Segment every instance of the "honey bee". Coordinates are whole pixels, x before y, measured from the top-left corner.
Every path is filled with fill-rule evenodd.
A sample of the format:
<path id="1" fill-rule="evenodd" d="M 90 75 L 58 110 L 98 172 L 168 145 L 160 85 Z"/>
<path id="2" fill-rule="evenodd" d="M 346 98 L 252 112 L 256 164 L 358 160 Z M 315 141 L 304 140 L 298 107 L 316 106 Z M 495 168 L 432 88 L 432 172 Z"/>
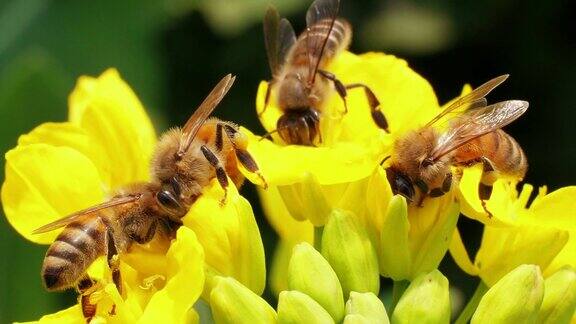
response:
<path id="1" fill-rule="evenodd" d="M 404 135 L 396 140 L 390 165 L 386 170 L 387 177 L 395 194 L 400 194 L 413 202 L 418 193 L 420 206 L 425 197 L 439 197 L 450 191 L 453 176 L 451 166 L 460 167 L 482 162 L 484 166 L 482 181 L 483 185 L 490 185 L 499 177 L 503 176 L 521 180 L 527 171 L 527 158 L 518 143 L 501 129 L 522 115 L 528 108 L 528 102 L 519 100 L 510 100 L 488 105 L 485 96 L 508 78 L 507 74 L 489 81 L 475 89 L 470 93 L 457 99 L 423 127 Z M 444 130 L 440 128 L 441 123 L 447 125 Z"/>
<path id="2" fill-rule="evenodd" d="M 322 141 L 319 127 L 323 104 L 328 98 L 331 92 L 330 81 L 344 103 L 344 113 L 347 112 L 346 96 L 349 89 L 363 88 L 371 109 L 371 115 L 377 126 L 387 131 L 388 123 L 380 109 L 380 103 L 373 91 L 366 85 L 358 83 L 344 85 L 336 76 L 326 70 L 330 62 L 343 51 L 347 49 L 351 41 L 352 30 L 350 25 L 346 20 L 337 17 L 339 6 L 339 0 L 315 0 L 307 11 L 306 19 L 307 29 L 297 38 L 289 21 L 284 18 L 280 20 L 277 10 L 271 6 L 267 11 L 264 20 L 264 30 L 266 50 L 271 71 L 273 76 L 266 93 L 264 107 L 259 116 L 265 111 L 270 99 L 271 88 L 277 89 L 277 104 L 284 114 L 277 120 L 276 131 L 285 143 L 313 146 L 318 136 L 318 142 Z"/>
<path id="3" fill-rule="evenodd" d="M 176 128 L 168 131 L 161 136 L 153 156 L 150 182 L 131 184 L 120 190 L 108 201 L 80 211 L 37 229 L 34 233 L 42 233 L 65 227 L 46 252 L 41 273 L 45 287 L 50 291 L 77 287 L 84 317 L 89 321 L 96 314 L 96 305 L 90 303 L 89 295 L 97 289 L 94 281 L 87 276 L 86 270 L 99 256 L 106 255 L 114 283 L 122 295 L 121 275 L 119 269 L 118 255 L 129 252 L 134 243 L 143 244 L 149 242 L 156 236 L 169 239 L 174 238 L 176 229 L 182 224 L 181 218 L 185 216 L 190 207 L 202 194 L 202 190 L 214 177 L 226 192 L 229 176 L 237 187 L 242 184 L 243 177 L 238 168 L 238 162 L 249 171 L 257 174 L 263 180 L 256 163 L 246 149 L 247 141 L 237 126 L 231 123 L 208 117 L 223 98 L 236 78 L 229 74 L 218 83 L 182 128 Z M 225 193 L 221 202 L 225 203 Z"/>

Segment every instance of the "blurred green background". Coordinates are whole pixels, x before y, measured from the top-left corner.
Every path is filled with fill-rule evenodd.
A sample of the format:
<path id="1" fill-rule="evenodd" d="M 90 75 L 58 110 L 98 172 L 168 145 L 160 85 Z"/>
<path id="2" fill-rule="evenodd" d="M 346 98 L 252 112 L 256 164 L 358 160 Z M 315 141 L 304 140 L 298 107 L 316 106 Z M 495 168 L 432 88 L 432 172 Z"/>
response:
<path id="1" fill-rule="evenodd" d="M 116 67 L 136 92 L 152 116 L 158 131 L 183 123 L 196 105 L 222 75 L 229 72 L 238 75 L 238 80 L 216 115 L 224 119 L 235 121 L 261 133 L 254 111 L 255 90 L 259 81 L 269 77 L 262 36 L 261 19 L 269 0 L 161 0 L 101 1 L 0 0 L 0 151 L 5 152 L 15 145 L 18 136 L 44 121 L 65 121 L 67 110 L 67 97 L 80 74 L 98 75 L 108 67 Z M 576 94 L 576 12 L 573 1 L 522 1 L 500 0 L 476 1 L 343 1 L 341 15 L 350 20 L 355 29 L 352 50 L 358 52 L 373 50 L 384 51 L 406 58 L 413 68 L 431 82 L 442 102 L 458 94 L 465 81 L 477 85 L 499 74 L 510 73 L 511 79 L 491 96 L 492 100 L 513 98 L 530 100 L 531 106 L 527 114 L 507 128 L 523 146 L 530 160 L 530 169 L 526 180 L 537 185 L 547 184 L 551 189 L 575 183 L 576 135 L 575 125 L 576 109 L 572 95 Z M 39 273 L 46 247 L 33 245 L 16 234 L 0 216 L 0 323 L 37 319 L 43 314 L 54 312 L 74 303 L 73 293 L 47 293 L 42 288 Z M 309 0 L 274 1 L 282 14 L 289 17 L 297 31 L 302 29 Z M 474 281 L 463 284 L 464 275 L 447 255 L 441 269 L 464 295 L 470 294 Z M 277 237 L 264 220 L 258 204 L 253 203 L 269 258 Z M 477 247 L 481 232 L 480 225 L 463 218 L 459 224 L 466 237 L 472 238 L 471 252 Z M 247 184 L 242 191 L 253 202 L 257 201 L 254 189 Z"/>

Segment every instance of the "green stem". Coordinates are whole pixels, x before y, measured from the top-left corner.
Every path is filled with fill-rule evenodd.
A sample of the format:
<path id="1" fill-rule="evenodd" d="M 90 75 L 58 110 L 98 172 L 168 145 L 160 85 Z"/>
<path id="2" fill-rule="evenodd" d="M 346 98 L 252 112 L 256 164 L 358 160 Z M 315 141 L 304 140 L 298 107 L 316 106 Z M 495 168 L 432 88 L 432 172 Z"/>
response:
<path id="1" fill-rule="evenodd" d="M 322 243 L 323 229 L 325 228 L 322 226 L 314 227 L 314 228 L 314 248 L 318 251 L 320 252 L 321 251 Z"/>
<path id="2" fill-rule="evenodd" d="M 481 299 L 484 295 L 488 289 L 488 287 L 481 280 L 473 295 L 468 302 L 465 307 L 460 314 L 454 324 L 463 324 L 468 323 L 475 311 Z"/>
<path id="3" fill-rule="evenodd" d="M 401 281 L 393 281 L 392 298 L 392 303 L 391 308 L 389 314 L 393 314 L 394 310 L 396 307 L 400 299 L 408 287 L 410 283 L 408 280 L 403 280 Z"/>

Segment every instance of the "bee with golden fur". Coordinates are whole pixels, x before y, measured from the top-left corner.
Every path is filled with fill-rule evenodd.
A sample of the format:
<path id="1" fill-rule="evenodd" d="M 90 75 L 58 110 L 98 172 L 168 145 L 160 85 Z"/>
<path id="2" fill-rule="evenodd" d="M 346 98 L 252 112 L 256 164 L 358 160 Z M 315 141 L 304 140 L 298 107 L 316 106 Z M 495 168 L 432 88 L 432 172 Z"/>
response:
<path id="1" fill-rule="evenodd" d="M 238 168 L 238 162 L 249 171 L 259 175 L 258 166 L 246 149 L 247 143 L 237 126 L 231 123 L 208 117 L 232 86 L 235 78 L 228 74 L 215 87 L 183 127 L 170 130 L 161 137 L 153 155 L 151 182 L 131 184 L 120 190 L 108 201 L 78 212 L 37 229 L 34 233 L 42 233 L 65 227 L 47 251 L 42 268 L 42 276 L 45 287 L 50 291 L 61 290 L 76 286 L 81 295 L 80 299 L 84 316 L 88 321 L 96 314 L 96 306 L 90 303 L 89 296 L 96 288 L 92 279 L 87 276 L 86 270 L 99 256 L 106 255 L 115 284 L 122 295 L 122 287 L 117 254 L 128 253 L 134 243 L 143 244 L 149 242 L 156 236 L 172 239 L 190 207 L 202 194 L 202 190 L 215 177 L 226 193 L 229 176 L 237 187 L 242 184 L 243 177 Z"/>
<path id="2" fill-rule="evenodd" d="M 500 129 L 522 115 L 528 109 L 528 102 L 519 100 L 508 100 L 487 106 L 485 96 L 509 76 L 503 75 L 489 81 L 475 89 L 470 93 L 454 101 L 437 116 L 424 126 L 406 134 L 396 140 L 389 167 L 385 170 L 394 193 L 403 195 L 410 201 L 414 201 L 418 194 L 420 205 L 426 196 L 433 197 L 442 196 L 450 190 L 452 182 L 451 166 L 467 166 L 480 162 L 484 163 L 483 184 L 490 185 L 501 175 L 521 180 L 527 171 L 527 160 L 523 151 L 516 141 Z M 436 126 L 447 122 L 447 126 L 444 130 Z"/>
<path id="3" fill-rule="evenodd" d="M 351 41 L 351 26 L 346 20 L 337 17 L 340 0 L 315 0 L 307 11 L 306 20 L 307 26 L 306 31 L 297 38 L 288 19 L 280 19 L 278 12 L 272 7 L 268 9 L 264 21 L 265 42 L 269 63 L 273 76 L 266 93 L 264 107 L 260 114 L 264 112 L 268 104 L 272 87 L 277 90 L 277 104 L 284 114 L 278 119 L 276 130 L 285 143 L 312 146 L 318 141 L 322 141 L 319 127 L 323 104 L 329 98 L 332 89 L 330 81 L 344 102 L 344 111 L 347 112 L 346 97 L 348 89 L 363 88 L 367 97 L 371 110 L 372 117 L 377 126 L 387 131 L 389 125 L 380 109 L 380 102 L 368 86 L 358 83 L 344 85 L 336 76 L 326 70 L 331 61 L 343 51 L 347 49 Z"/>

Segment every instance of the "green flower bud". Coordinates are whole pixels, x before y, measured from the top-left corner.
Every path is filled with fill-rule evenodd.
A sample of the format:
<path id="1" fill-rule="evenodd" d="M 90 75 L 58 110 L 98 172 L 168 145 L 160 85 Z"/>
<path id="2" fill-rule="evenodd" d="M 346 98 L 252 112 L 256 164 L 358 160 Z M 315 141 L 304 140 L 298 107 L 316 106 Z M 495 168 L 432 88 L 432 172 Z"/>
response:
<path id="1" fill-rule="evenodd" d="M 336 274 L 327 261 L 323 258 L 321 254 L 317 251 L 308 243 L 300 243 L 294 247 L 293 253 L 288 268 L 288 287 L 292 290 L 297 290 L 306 294 L 311 297 L 321 305 L 332 317 L 336 322 L 340 322 L 344 316 L 344 300 L 341 286 Z"/>
<path id="2" fill-rule="evenodd" d="M 216 277 L 216 283 L 210 295 L 210 301 L 213 317 L 216 323 L 276 323 L 277 317 L 276 313 L 272 307 L 267 302 L 236 280 L 230 277 Z"/>
<path id="3" fill-rule="evenodd" d="M 575 312 L 576 308 L 576 271 L 572 268 L 568 266 L 557 271 L 553 275 L 546 279 L 544 283 L 545 287 L 545 292 L 544 297 L 538 318 L 538 323 L 570 323 L 571 319 Z"/>
<path id="4" fill-rule="evenodd" d="M 408 219 L 407 203 L 404 197 L 400 195 L 394 195 L 391 200 L 382 226 L 380 238 L 380 272 L 383 276 L 392 278 L 394 280 L 403 280 L 407 278 L 411 271 L 411 259 L 408 233 L 409 235 L 410 225 Z"/>
<path id="5" fill-rule="evenodd" d="M 521 265 L 503 277 L 493 286 L 488 290 L 481 300 L 472 318 L 471 323 L 535 323 L 538 317 L 538 312 L 542 303 L 544 292 L 544 282 L 539 267 L 535 265 Z"/>
<path id="6" fill-rule="evenodd" d="M 302 323 L 319 324 L 327 324 L 334 323 L 334 321 L 330 314 L 319 304 L 309 296 L 299 291 L 284 291 L 279 294 L 278 309 L 278 324 L 298 324 Z"/>
<path id="7" fill-rule="evenodd" d="M 450 309 L 449 286 L 448 280 L 438 270 L 434 270 L 427 274 L 423 274 L 415 278 L 410 284 L 400 299 L 396 307 L 392 316 L 392 323 L 449 323 L 450 319 Z"/>
<path id="8" fill-rule="evenodd" d="M 346 305 L 346 316 L 344 320 L 344 324 L 361 323 L 368 323 L 389 324 L 389 320 L 384 305 L 376 295 L 370 292 L 364 293 L 360 293 L 352 291 Z"/>
<path id="9" fill-rule="evenodd" d="M 340 210 L 334 210 L 331 214 L 328 222 L 324 229 L 322 239 L 322 254 L 330 264 L 336 273 L 342 286 L 344 296 L 348 296 L 351 291 L 364 292 L 372 292 L 376 294 L 379 292 L 380 282 L 377 255 L 365 229 L 358 221 L 354 214 Z"/>

